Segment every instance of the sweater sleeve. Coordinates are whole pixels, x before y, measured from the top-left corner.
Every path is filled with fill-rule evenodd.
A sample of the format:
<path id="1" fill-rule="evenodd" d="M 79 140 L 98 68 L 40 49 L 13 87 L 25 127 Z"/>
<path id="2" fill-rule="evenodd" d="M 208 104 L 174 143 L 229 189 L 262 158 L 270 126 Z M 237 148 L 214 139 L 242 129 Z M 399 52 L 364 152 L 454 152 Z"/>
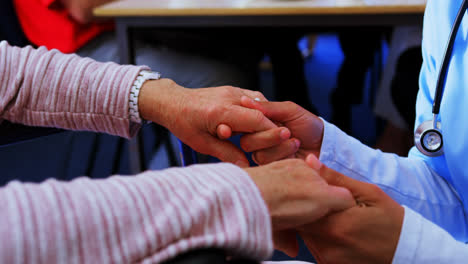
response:
<path id="1" fill-rule="evenodd" d="M 55 127 L 73 130 L 84 130 L 108 133 L 128 138 L 134 135 L 140 126 L 129 122 L 128 106 L 130 89 L 140 70 L 148 68 L 126 65 L 121 66 L 112 62 L 105 63 L 97 62 L 88 58 L 82 58 L 76 55 L 65 55 L 56 50 L 48 50 L 43 47 L 36 49 L 31 47 L 19 48 L 10 46 L 4 40 L 0 45 L 0 119 L 6 119 L 12 122 L 35 126 Z"/>
<path id="2" fill-rule="evenodd" d="M 231 256 L 248 257 L 257 260 L 265 259 L 271 255 L 273 248 L 269 213 L 255 184 L 243 170 L 231 164 L 214 164 L 170 169 L 158 172 L 149 171 L 134 177 L 115 176 L 104 180 L 93 180 L 86 178 L 80 178 L 68 183 L 50 180 L 40 184 L 23 184 L 15 181 L 0 189 L 0 239 L 7 242 L 0 247 L 0 263 L 158 263 L 191 249 L 213 247 L 226 249 Z"/>

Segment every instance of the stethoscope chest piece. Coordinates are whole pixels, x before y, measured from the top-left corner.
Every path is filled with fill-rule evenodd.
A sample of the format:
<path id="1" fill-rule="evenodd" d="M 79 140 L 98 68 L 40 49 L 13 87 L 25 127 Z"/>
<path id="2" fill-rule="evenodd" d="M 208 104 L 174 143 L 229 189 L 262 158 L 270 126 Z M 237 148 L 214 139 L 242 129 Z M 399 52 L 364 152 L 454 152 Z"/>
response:
<path id="1" fill-rule="evenodd" d="M 435 128 L 433 120 L 429 120 L 424 122 L 416 129 L 414 138 L 417 149 L 423 154 L 431 157 L 435 157 L 439 156 L 443 154 L 443 141 L 442 134 L 440 128 L 440 122 L 437 122 L 437 126 Z"/>
<path id="2" fill-rule="evenodd" d="M 443 148 L 443 140 L 440 121 L 439 123 L 437 117 L 439 115 L 441 103 L 443 95 L 443 88 L 444 88 L 456 37 L 461 23 L 465 14 L 468 9 L 468 0 L 464 0 L 455 19 L 453 27 L 450 33 L 449 39 L 447 46 L 439 71 L 434 97 L 432 113 L 434 115 L 433 120 L 423 122 L 416 130 L 414 137 L 415 144 L 418 150 L 425 155 L 432 157 L 436 157 L 441 155 L 444 153 Z"/>

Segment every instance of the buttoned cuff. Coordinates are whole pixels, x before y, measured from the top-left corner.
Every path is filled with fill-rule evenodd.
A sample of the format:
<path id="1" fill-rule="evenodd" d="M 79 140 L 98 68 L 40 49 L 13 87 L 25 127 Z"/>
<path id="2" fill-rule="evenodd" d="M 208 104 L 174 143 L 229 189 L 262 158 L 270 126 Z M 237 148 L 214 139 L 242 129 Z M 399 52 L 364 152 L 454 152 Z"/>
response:
<path id="1" fill-rule="evenodd" d="M 322 143 L 321 147 L 319 160 L 328 167 L 333 168 L 337 159 L 336 154 L 336 145 L 339 135 L 339 130 L 337 127 L 320 117 L 322 120 L 324 125 L 324 129 Z"/>
<path id="2" fill-rule="evenodd" d="M 382 164 L 376 161 L 378 159 L 386 159 L 373 149 L 370 148 L 358 140 L 348 135 L 332 124 L 322 119 L 324 124 L 324 132 L 321 149 L 319 160 L 328 167 L 348 176 L 361 181 L 370 181 L 368 176 L 373 174 L 375 169 L 374 165 Z"/>

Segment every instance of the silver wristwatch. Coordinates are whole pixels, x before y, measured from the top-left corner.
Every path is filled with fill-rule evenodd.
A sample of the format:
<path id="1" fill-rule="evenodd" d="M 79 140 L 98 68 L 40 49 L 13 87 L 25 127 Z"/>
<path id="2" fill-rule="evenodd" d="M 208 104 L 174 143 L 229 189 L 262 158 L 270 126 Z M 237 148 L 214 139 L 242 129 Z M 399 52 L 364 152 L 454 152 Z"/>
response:
<path id="1" fill-rule="evenodd" d="M 156 80 L 161 78 L 161 77 L 160 73 L 146 70 L 142 70 L 137 77 L 132 86 L 130 91 L 129 104 L 129 115 L 130 121 L 137 123 L 143 123 L 143 119 L 141 117 L 139 113 L 138 106 L 138 99 L 140 90 L 144 82 L 148 80 Z"/>

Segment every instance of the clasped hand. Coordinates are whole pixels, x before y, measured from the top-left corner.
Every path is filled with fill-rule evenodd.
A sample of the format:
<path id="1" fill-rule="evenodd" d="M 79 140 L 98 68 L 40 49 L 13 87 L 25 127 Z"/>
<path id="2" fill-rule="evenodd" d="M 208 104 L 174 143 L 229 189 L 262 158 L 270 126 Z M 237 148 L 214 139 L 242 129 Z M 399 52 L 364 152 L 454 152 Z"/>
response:
<path id="1" fill-rule="evenodd" d="M 376 186 L 356 181 L 328 168 L 320 163 L 317 158 L 320 154 L 324 125 L 322 120 L 292 102 L 268 102 L 261 93 L 228 86 L 193 90 L 184 88 L 167 79 L 145 82 L 140 93 L 139 105 L 140 113 L 144 119 L 151 120 L 166 127 L 180 139 L 198 152 L 215 156 L 222 160 L 234 163 L 242 167 L 248 167 L 247 159 L 242 151 L 225 139 L 238 132 L 245 133 L 241 140 L 241 147 L 248 152 L 253 152 L 256 163 L 268 165 L 245 169 L 257 185 L 265 201 L 271 215 L 274 233 L 275 246 L 291 255 L 296 255 L 298 248 L 295 235 L 299 233 L 320 263 L 390 263 L 398 241 L 404 212 L 402 207 L 395 202 Z M 260 103 L 252 98 L 259 98 Z"/>
<path id="2" fill-rule="evenodd" d="M 225 86 L 213 88 L 187 89 L 168 79 L 146 81 L 140 92 L 138 104 L 141 116 L 146 120 L 150 120 L 167 128 L 178 138 L 198 152 L 216 157 L 223 161 L 233 163 L 246 168 L 249 164 L 244 152 L 228 141 L 219 139 L 217 135 L 218 124 L 225 124 L 233 131 L 237 132 L 250 133 L 269 130 L 277 127 L 274 123 L 264 116 L 261 111 L 241 106 L 241 96 L 247 96 L 251 98 L 260 98 L 266 100 L 261 93 L 229 86 Z"/>
<path id="3" fill-rule="evenodd" d="M 297 255 L 298 249 L 296 234 L 300 235 L 319 263 L 391 263 L 397 246 L 403 219 L 404 211 L 402 207 L 394 201 L 375 185 L 354 180 L 323 165 L 311 154 L 305 160 L 295 159 L 288 159 L 271 163 L 267 165 L 246 169 L 259 188 L 270 211 L 273 226 L 275 247 L 291 256 Z"/>
<path id="4" fill-rule="evenodd" d="M 321 164 L 318 159 L 322 143 L 324 126 L 323 121 L 314 115 L 295 104 L 290 102 L 259 102 L 244 97 L 241 101 L 244 106 L 259 110 L 279 126 L 268 130 L 246 135 L 241 140 L 241 147 L 247 151 L 254 151 L 254 156 L 257 163 L 264 164 L 287 158 L 299 158 L 304 160 L 313 172 L 299 166 L 299 170 L 307 171 L 309 177 L 313 176 L 323 180 L 311 180 L 306 184 L 297 179 L 297 183 L 292 186 L 312 196 L 307 208 L 315 208 L 315 214 L 303 214 L 299 219 L 308 223 L 293 228 L 285 232 L 280 229 L 275 234 L 275 241 L 276 247 L 290 255 L 296 255 L 298 248 L 294 241 L 295 230 L 302 237 L 309 249 L 314 255 L 319 263 L 391 263 L 398 243 L 404 215 L 404 209 L 375 185 L 354 180 Z M 349 197 L 337 194 L 336 190 L 346 190 L 351 194 L 353 201 L 352 205 L 344 203 Z M 323 200 L 328 198 L 341 204 L 342 208 L 334 207 Z M 303 209 L 292 202 L 288 205 L 292 208 Z M 323 190 L 318 197 L 313 195 L 318 189 Z M 304 190 L 297 186 L 305 184 Z M 275 213 L 271 213 L 274 224 Z M 341 187 L 345 189 L 332 189 Z"/>

